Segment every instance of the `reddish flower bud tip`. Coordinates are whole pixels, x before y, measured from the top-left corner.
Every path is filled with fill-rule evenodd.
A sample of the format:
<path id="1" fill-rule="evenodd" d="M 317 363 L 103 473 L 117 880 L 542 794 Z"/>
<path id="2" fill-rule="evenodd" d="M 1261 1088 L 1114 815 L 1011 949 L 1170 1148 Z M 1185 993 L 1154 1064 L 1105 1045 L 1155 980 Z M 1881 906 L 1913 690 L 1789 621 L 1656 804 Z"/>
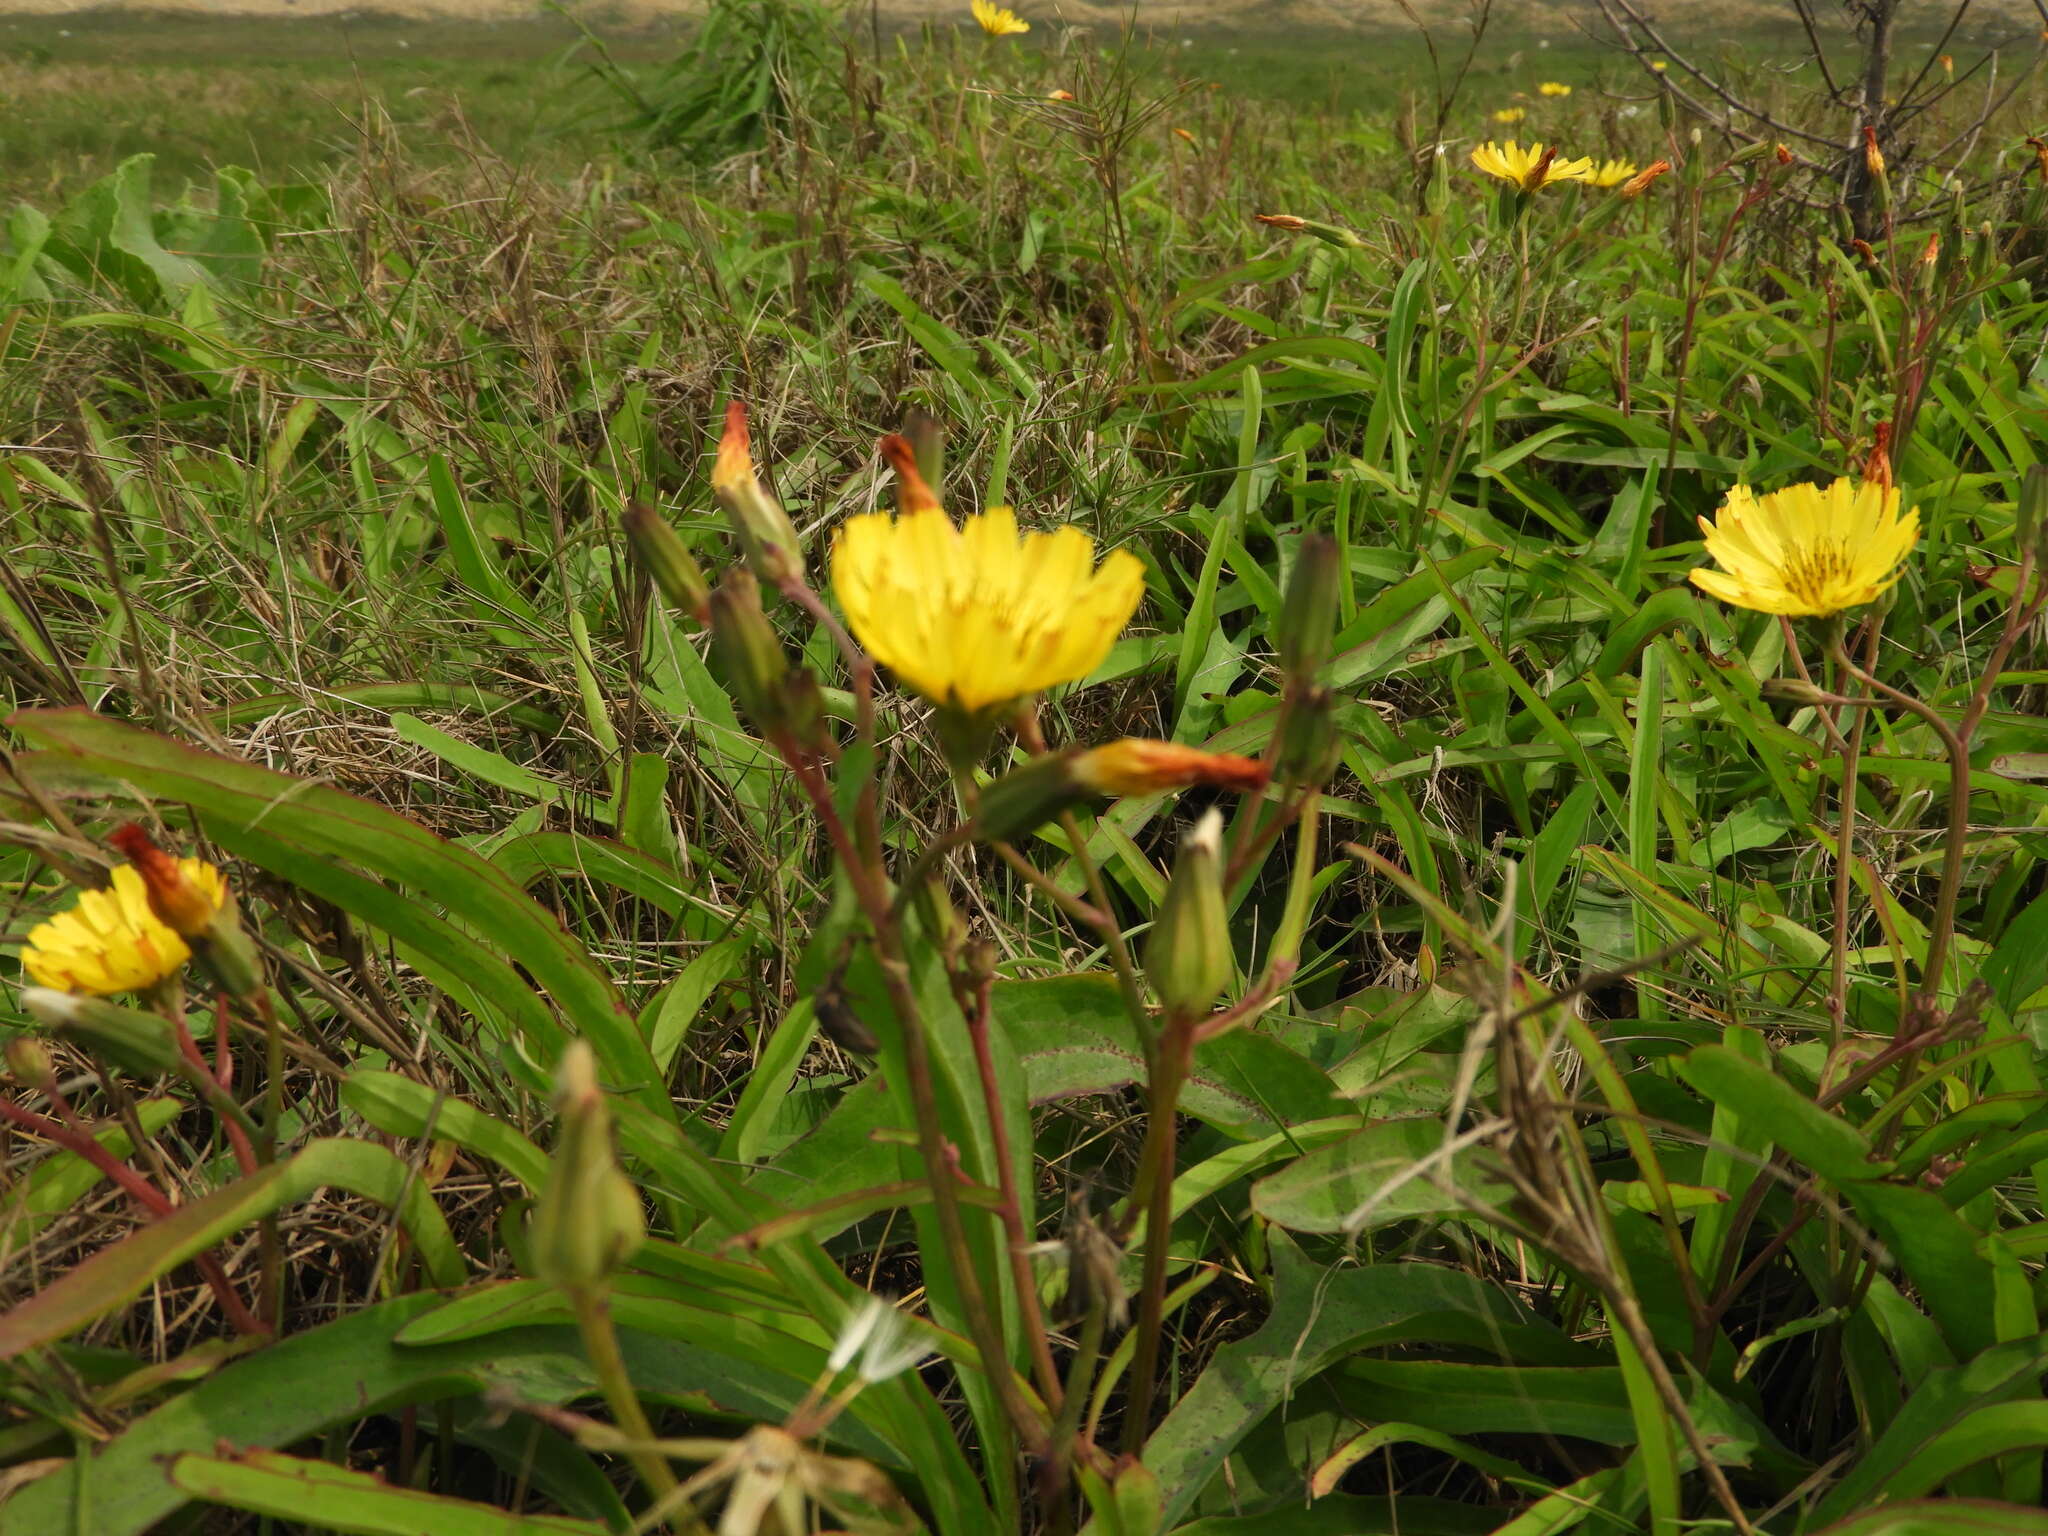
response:
<path id="1" fill-rule="evenodd" d="M 189 877 L 179 861 L 157 847 L 144 828 L 134 823 L 125 823 L 110 835 L 109 841 L 126 856 L 143 881 L 151 909 L 158 920 L 187 940 L 209 934 L 221 903 Z"/>
<path id="2" fill-rule="evenodd" d="M 1254 216 L 1257 222 L 1288 231 L 1300 231 L 1308 228 L 1308 221 L 1297 216 L 1286 214 L 1258 214 Z"/>
<path id="3" fill-rule="evenodd" d="M 734 400 L 728 403 L 724 426 L 713 471 L 714 489 L 729 487 L 753 479 L 754 473 L 746 408 L 740 400 Z"/>
<path id="4" fill-rule="evenodd" d="M 890 434 L 879 440 L 878 449 L 897 476 L 897 501 L 899 514 L 906 515 L 940 510 L 940 502 L 920 471 L 915 451 L 908 439 L 899 434 Z"/>

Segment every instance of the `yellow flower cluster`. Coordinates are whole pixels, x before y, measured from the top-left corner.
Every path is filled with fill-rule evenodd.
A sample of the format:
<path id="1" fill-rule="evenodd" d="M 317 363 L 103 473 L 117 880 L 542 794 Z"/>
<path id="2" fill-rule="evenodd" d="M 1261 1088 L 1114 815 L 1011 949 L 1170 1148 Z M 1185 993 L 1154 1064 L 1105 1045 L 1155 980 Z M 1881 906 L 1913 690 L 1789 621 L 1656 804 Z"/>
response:
<path id="1" fill-rule="evenodd" d="M 102 995 L 148 989 L 176 974 L 191 957 L 188 942 L 154 914 L 143 874 L 131 863 L 114 869 L 109 889 L 82 892 L 72 907 L 31 929 L 21 957 L 24 969 L 35 985 L 74 994 Z M 216 912 L 226 903 L 226 889 L 219 869 L 201 859 L 176 860 L 178 872 Z"/>

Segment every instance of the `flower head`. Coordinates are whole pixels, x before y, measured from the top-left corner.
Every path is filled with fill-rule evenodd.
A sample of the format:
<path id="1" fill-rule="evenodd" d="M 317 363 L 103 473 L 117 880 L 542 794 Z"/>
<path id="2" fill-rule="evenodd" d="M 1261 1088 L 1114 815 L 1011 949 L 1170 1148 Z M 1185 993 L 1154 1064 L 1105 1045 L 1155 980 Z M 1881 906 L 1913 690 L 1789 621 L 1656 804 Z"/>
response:
<path id="1" fill-rule="evenodd" d="M 1601 188 L 1612 188 L 1626 183 L 1638 174 L 1638 168 L 1633 162 L 1618 158 L 1610 158 L 1597 163 L 1585 179 L 1592 185 Z"/>
<path id="2" fill-rule="evenodd" d="M 192 953 L 185 939 L 155 915 L 143 873 L 132 864 L 115 868 L 108 889 L 82 892 L 73 906 L 31 929 L 21 959 L 29 978 L 38 986 L 72 994 L 104 995 L 151 988 L 179 972 Z M 201 859 L 187 858 L 173 861 L 179 878 L 217 910 L 226 902 L 226 890 L 219 869 Z"/>
<path id="3" fill-rule="evenodd" d="M 1663 73 L 1669 69 L 1668 61 L 1661 59 L 1650 59 L 1647 66 L 1654 72 Z"/>
<path id="4" fill-rule="evenodd" d="M 832 586 L 856 638 L 907 686 L 933 702 L 973 714 L 1087 675 L 1101 663 L 1144 596 L 1145 566 L 1129 552 L 1113 552 L 1096 568 L 1093 541 L 1076 527 L 1020 534 L 1011 509 L 997 506 L 957 527 L 935 504 L 894 517 L 877 512 L 851 517 L 839 530 L 830 562 Z"/>
<path id="5" fill-rule="evenodd" d="M 1479 170 L 1516 186 L 1526 193 L 1532 193 L 1553 182 L 1586 180 L 1592 172 L 1592 162 L 1587 157 L 1569 161 L 1560 159 L 1558 151 L 1539 142 L 1523 147 L 1512 139 L 1502 145 L 1489 141 L 1471 151 L 1471 163 Z"/>
<path id="6" fill-rule="evenodd" d="M 1689 577 L 1694 585 L 1721 600 L 1757 611 L 1794 617 L 1831 615 L 1872 601 L 1900 578 L 1903 560 L 1920 535 L 1917 508 L 1900 515 L 1897 489 L 1877 481 L 1839 478 L 1830 485 L 1801 484 L 1759 497 L 1746 487 L 1733 488 L 1715 520 L 1700 519 L 1707 553 L 1721 569 L 1694 568 Z"/>
<path id="7" fill-rule="evenodd" d="M 1492 121 L 1498 124 L 1509 126 L 1521 123 L 1527 116 L 1527 110 L 1520 106 L 1508 106 L 1492 112 Z"/>
<path id="8" fill-rule="evenodd" d="M 986 0 L 971 0 L 971 9 L 974 19 L 988 36 L 998 38 L 1025 34 L 1031 30 L 1030 24 L 1008 9 Z"/>
<path id="9" fill-rule="evenodd" d="M 1541 96 L 1552 98 L 1562 98 L 1571 96 L 1573 88 L 1569 84 L 1553 81 L 1545 81 L 1538 86 L 1538 91 Z"/>
<path id="10" fill-rule="evenodd" d="M 1887 169 L 1886 159 L 1879 144 L 1876 129 L 1873 125 L 1865 124 L 1862 129 L 1864 162 L 1868 175 L 1874 179 L 1884 177 Z"/>

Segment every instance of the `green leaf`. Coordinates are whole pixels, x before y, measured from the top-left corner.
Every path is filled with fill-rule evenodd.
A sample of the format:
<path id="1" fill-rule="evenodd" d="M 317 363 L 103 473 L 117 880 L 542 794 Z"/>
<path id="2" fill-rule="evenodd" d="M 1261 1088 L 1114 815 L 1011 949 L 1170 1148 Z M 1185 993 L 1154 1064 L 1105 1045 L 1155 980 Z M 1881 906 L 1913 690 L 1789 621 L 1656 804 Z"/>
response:
<path id="1" fill-rule="evenodd" d="M 2010 922 L 1993 953 L 1984 961 L 1980 974 L 2008 1015 L 2016 1014 L 2037 993 L 2048 986 L 2048 894 L 2036 899 Z"/>
<path id="2" fill-rule="evenodd" d="M 1255 1334 L 1219 1347 L 1209 1364 L 1148 1440 L 1143 1458 L 1163 1487 L 1168 1525 L 1185 1514 L 1240 1441 L 1303 1384 L 1336 1361 L 1358 1350 L 1409 1340 L 1431 1314 L 1461 1313 L 1480 1323 L 1517 1321 L 1512 1306 L 1476 1278 L 1458 1271 L 1421 1264 L 1385 1264 L 1324 1270 L 1311 1263 L 1285 1234 L 1275 1230 L 1270 1239 L 1274 1263 L 1272 1311 Z"/>
<path id="3" fill-rule="evenodd" d="M 519 1131 L 460 1097 L 449 1095 L 396 1073 L 361 1068 L 344 1079 L 339 1090 L 342 1103 L 375 1128 L 390 1135 L 445 1140 L 496 1163 L 533 1193 L 545 1183 L 549 1165 L 547 1156 Z"/>
<path id="4" fill-rule="evenodd" d="M 313 1515 L 322 1529 L 371 1536 L 415 1536 L 430 1531 L 436 1536 L 604 1536 L 606 1527 L 588 1521 L 554 1516 L 517 1515 L 486 1505 L 388 1485 L 375 1476 L 324 1463 L 254 1449 L 233 1457 L 182 1454 L 171 1463 L 168 1476 L 174 1487 L 205 1502 L 296 1522 Z"/>
<path id="5" fill-rule="evenodd" d="M 1505 1188 L 1484 1183 L 1474 1169 L 1469 1147 L 1446 1154 L 1447 1138 L 1443 1122 L 1435 1117 L 1382 1120 L 1337 1143 L 1313 1151 L 1253 1186 L 1252 1209 L 1264 1218 L 1290 1230 L 1319 1233 L 1359 1233 L 1406 1220 L 1484 1212 L 1499 1201 Z"/>
<path id="6" fill-rule="evenodd" d="M 1775 1073 L 1722 1045 L 1697 1047 L 1679 1062 L 1679 1072 L 1712 1103 L 1727 1103 L 1749 1123 L 1765 1127 L 1774 1142 L 1816 1172 L 1835 1181 L 1863 1181 L 1882 1176 L 1892 1165 L 1871 1158 L 1867 1138 L 1848 1121 L 1823 1109 Z"/>
<path id="7" fill-rule="evenodd" d="M 1944 1499 L 1887 1506 L 1814 1532 L 1812 1536 L 2048 1536 L 2048 1512 L 2035 1508 L 1989 1501 Z"/>

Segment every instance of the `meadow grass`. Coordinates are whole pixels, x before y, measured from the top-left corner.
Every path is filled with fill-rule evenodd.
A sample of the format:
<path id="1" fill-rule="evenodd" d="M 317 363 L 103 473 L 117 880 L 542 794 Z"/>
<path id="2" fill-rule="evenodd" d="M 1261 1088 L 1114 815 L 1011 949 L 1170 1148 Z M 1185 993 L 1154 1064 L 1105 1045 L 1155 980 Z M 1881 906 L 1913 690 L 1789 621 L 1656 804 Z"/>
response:
<path id="1" fill-rule="evenodd" d="M 566 27 L 210 27 L 98 18 L 28 49 L 0 29 L 0 93 L 31 110 L 0 177 L 19 206 L 0 230 L 0 684 L 15 715 L 0 774 L 7 949 L 108 869 L 107 831 L 128 818 L 228 868 L 263 985 L 207 935 L 189 984 L 118 1012 L 10 1000 L 0 1319 L 0 1526 L 14 1530 L 619 1529 L 702 1466 L 696 1501 L 649 1517 L 671 1530 L 1433 1531 L 2042 1530 L 2040 1254 L 2048 1250 L 2041 572 L 2048 515 L 2044 86 L 2027 78 L 1980 129 L 1961 90 L 1902 128 L 1859 247 L 1811 67 L 1775 32 L 1704 55 L 1790 129 L 1815 171 L 1694 127 L 1645 73 L 1587 40 L 1497 32 L 1433 135 L 1427 51 L 1414 37 L 984 40 L 951 32 L 821 32 L 776 57 L 767 117 L 668 145 L 638 130 Z M 1143 561 L 1145 599 L 1100 666 L 993 741 L 868 671 L 827 619 L 833 530 L 892 497 L 876 438 L 897 430 L 955 513 L 1007 504 Z M 1922 528 L 1896 587 L 1839 618 L 1784 619 L 1712 600 L 1687 582 L 1730 488 L 1890 475 Z M 1518 198 L 1465 163 L 1503 106 L 1568 153 L 1676 164 L 1638 197 L 1567 183 Z M 1055 748 L 1145 737 L 1264 766 L 1193 758 L 1193 787 L 1086 797 Z M 735 480 L 711 472 L 728 401 L 799 544 L 794 567 L 734 539 Z M 677 41 L 644 33 L 603 42 L 647 90 Z M 867 1291 L 903 1299 L 917 1369 L 858 1308 Z M 722 584 L 711 601 L 646 541 L 651 519 Z M 1219 876 L 1186 834 L 1212 804 L 1228 816 Z M 1001 784 L 1041 811 L 993 836 L 984 817 Z"/>

